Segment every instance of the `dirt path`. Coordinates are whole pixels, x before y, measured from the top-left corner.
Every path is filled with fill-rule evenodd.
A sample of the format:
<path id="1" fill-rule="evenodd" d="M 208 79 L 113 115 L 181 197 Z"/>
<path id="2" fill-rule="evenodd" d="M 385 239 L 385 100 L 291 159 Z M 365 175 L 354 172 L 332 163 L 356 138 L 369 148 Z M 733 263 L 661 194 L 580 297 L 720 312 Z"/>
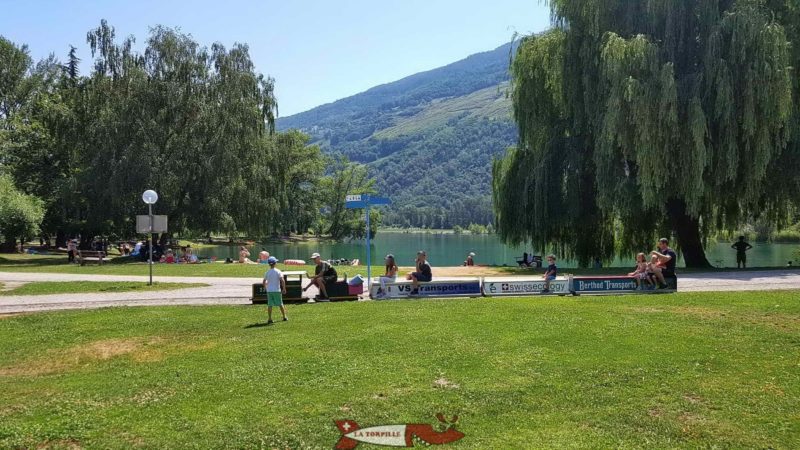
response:
<path id="1" fill-rule="evenodd" d="M 261 280 L 253 278 L 179 277 L 154 277 L 154 281 L 167 282 L 206 283 L 210 286 L 164 291 L 16 296 L 0 296 L 0 314 L 31 312 L 49 310 L 95 308 L 117 306 L 196 305 L 223 304 L 227 305 L 250 304 L 251 285 Z M 800 271 L 768 271 L 700 273 L 681 276 L 679 280 L 679 290 L 688 292 L 703 291 L 795 290 L 800 290 Z M 28 282 L 43 281 L 147 281 L 147 277 L 137 276 L 86 275 L 39 273 L 14 273 L 0 272 L 0 283 L 11 285 Z M 453 278 L 456 274 L 462 277 L 479 276 L 481 268 L 460 268 L 437 269 L 437 277 Z M 539 276 L 524 276 L 513 279 L 533 279 Z M 309 297 L 317 293 L 309 290 Z M 496 274 L 491 278 L 501 278 Z"/>

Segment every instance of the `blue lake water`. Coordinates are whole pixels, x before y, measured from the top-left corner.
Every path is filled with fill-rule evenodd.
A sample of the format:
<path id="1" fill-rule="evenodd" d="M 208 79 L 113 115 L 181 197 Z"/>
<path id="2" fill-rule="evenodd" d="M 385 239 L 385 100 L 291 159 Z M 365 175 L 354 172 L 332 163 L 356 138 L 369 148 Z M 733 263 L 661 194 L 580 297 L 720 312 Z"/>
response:
<path id="1" fill-rule="evenodd" d="M 373 264 L 379 265 L 386 254 L 393 253 L 399 265 L 408 266 L 413 265 L 417 250 L 425 250 L 431 263 L 436 266 L 459 266 L 470 252 L 474 252 L 476 264 L 501 265 L 515 265 L 515 257 L 520 257 L 524 251 L 541 255 L 542 253 L 529 248 L 507 246 L 501 242 L 496 235 L 485 235 L 383 232 L 379 232 L 371 246 Z M 249 248 L 254 260 L 262 247 L 280 259 L 300 259 L 308 261 L 312 252 L 319 252 L 325 259 L 332 258 L 360 259 L 364 263 L 366 259 L 366 249 L 364 240 L 343 242 L 321 242 L 277 243 L 257 244 Z M 748 267 L 764 267 L 785 266 L 790 259 L 797 265 L 799 244 L 759 243 L 753 242 L 753 249 L 748 252 Z M 735 251 L 730 248 L 731 243 L 715 243 L 706 248 L 708 261 L 719 267 L 736 267 Z M 238 246 L 221 246 L 199 250 L 199 255 L 238 259 Z M 633 265 L 633 257 L 614 260 L 612 267 L 625 267 Z M 574 261 L 560 260 L 558 265 L 566 268 L 578 266 Z M 679 267 L 684 265 L 679 255 Z M 645 252 L 653 249 L 641 249 Z"/>

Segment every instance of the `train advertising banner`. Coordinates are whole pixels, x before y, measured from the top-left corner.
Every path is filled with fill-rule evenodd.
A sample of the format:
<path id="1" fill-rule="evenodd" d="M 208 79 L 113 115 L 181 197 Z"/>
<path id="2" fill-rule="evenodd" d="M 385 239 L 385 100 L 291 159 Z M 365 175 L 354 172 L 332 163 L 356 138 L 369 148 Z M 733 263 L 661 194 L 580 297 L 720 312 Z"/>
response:
<path id="1" fill-rule="evenodd" d="M 415 297 L 426 297 L 430 298 L 443 297 L 474 297 L 481 296 L 481 289 L 480 280 L 453 281 L 436 281 L 420 284 L 418 294 L 412 296 L 412 287 L 411 282 L 393 283 L 388 283 L 386 291 L 381 298 L 393 299 Z M 377 293 L 378 288 L 380 287 L 378 283 L 373 283 L 371 294 L 372 298 L 378 298 Z"/>
<path id="2" fill-rule="evenodd" d="M 577 277 L 573 278 L 573 286 L 576 293 L 594 293 L 609 292 L 632 291 L 636 291 L 638 286 L 635 278 L 629 277 Z"/>
<path id="3" fill-rule="evenodd" d="M 484 294 L 487 296 L 509 296 L 532 295 L 541 294 L 545 287 L 545 281 L 543 280 L 530 280 L 520 281 L 502 280 L 492 281 L 484 280 Z M 571 285 L 569 279 L 557 279 L 550 282 L 550 293 L 555 294 L 571 294 Z"/>

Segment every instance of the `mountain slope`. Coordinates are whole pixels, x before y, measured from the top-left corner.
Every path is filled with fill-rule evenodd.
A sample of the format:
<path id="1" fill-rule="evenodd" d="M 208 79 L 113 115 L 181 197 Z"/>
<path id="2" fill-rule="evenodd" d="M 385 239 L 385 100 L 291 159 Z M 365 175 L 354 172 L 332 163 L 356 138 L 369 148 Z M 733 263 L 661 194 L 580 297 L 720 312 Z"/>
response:
<path id="1" fill-rule="evenodd" d="M 510 103 L 505 94 L 508 87 L 508 60 L 511 47 L 507 44 L 492 51 L 474 55 L 452 64 L 370 89 L 362 93 L 298 114 L 278 120 L 278 129 L 297 128 L 312 136 L 312 140 L 329 153 L 346 155 L 352 160 L 368 164 L 382 194 L 390 196 L 395 204 L 384 218 L 384 223 L 395 225 L 439 227 L 464 226 L 474 223 L 486 224 L 492 221 L 490 189 L 491 183 L 491 159 L 516 142 L 516 129 L 510 115 Z"/>

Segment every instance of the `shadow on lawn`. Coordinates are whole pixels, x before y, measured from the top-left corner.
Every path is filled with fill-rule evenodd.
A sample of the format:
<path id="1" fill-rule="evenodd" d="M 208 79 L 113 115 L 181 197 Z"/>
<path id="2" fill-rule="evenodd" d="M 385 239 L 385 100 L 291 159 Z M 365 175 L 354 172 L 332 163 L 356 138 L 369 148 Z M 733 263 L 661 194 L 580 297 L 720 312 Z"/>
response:
<path id="1" fill-rule="evenodd" d="M 58 265 L 65 265 L 69 264 L 65 255 L 63 256 L 54 256 L 31 258 L 20 259 L 4 257 L 0 257 L 0 266 L 12 266 L 19 267 L 23 266 L 32 267 L 40 267 Z"/>
<path id="2" fill-rule="evenodd" d="M 261 322 L 263 323 L 256 323 L 245 326 L 244 329 L 261 328 L 268 327 L 269 325 L 265 322 Z"/>

